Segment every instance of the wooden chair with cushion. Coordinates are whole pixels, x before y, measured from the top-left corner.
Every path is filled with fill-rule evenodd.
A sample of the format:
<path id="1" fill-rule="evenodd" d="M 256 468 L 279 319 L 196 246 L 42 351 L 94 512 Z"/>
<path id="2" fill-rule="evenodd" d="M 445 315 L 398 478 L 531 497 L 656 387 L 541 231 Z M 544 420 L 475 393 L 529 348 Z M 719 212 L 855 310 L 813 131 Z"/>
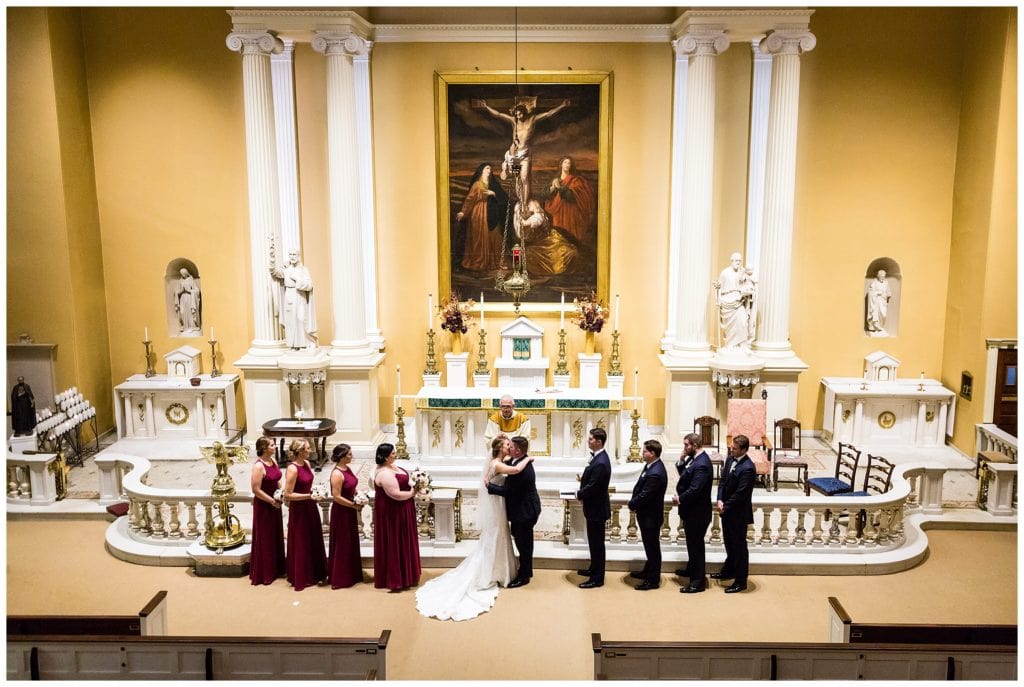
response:
<path id="1" fill-rule="evenodd" d="M 706 415 L 695 418 L 693 432 L 700 436 L 703 449 L 708 453 L 713 467 L 715 478 L 718 478 L 725 459 L 725 455 L 721 452 L 720 439 L 720 422 L 718 418 Z"/>
<path id="2" fill-rule="evenodd" d="M 774 422 L 774 445 L 772 453 L 772 480 L 774 491 L 778 490 L 779 481 L 778 472 L 780 468 L 796 469 L 796 484 L 803 485 L 805 495 L 809 495 L 809 488 L 807 484 L 808 472 L 808 463 L 801 455 L 801 426 L 799 422 L 790 418 L 784 418 Z"/>
<path id="3" fill-rule="evenodd" d="M 849 444 L 840 443 L 836 463 L 836 469 L 833 477 L 815 477 L 807 480 L 808 488 L 828 496 L 832 496 L 853 491 L 856 475 L 861 454 L 855 447 Z"/>
<path id="4" fill-rule="evenodd" d="M 863 496 L 869 496 L 886 493 L 891 488 L 892 476 L 895 466 L 892 462 L 882 457 L 868 454 L 865 474 L 861 490 L 840 493 L 836 497 Z M 866 511 L 862 509 L 858 512 L 856 524 L 858 536 L 863 533 L 866 517 Z"/>
<path id="5" fill-rule="evenodd" d="M 728 409 L 726 447 L 732 447 L 732 437 L 743 434 L 751 441 L 748 453 L 755 465 L 758 477 L 764 487 L 769 489 L 772 476 L 771 460 L 772 456 L 772 443 L 766 433 L 767 421 L 767 401 L 763 399 L 728 399 Z"/>

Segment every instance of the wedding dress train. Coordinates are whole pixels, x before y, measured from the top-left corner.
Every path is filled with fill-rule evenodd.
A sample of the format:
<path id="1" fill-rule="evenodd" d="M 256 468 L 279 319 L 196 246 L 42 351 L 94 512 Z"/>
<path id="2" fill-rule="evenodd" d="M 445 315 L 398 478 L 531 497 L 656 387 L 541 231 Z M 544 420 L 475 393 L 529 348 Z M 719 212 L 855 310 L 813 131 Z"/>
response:
<path id="1" fill-rule="evenodd" d="M 503 498 L 489 494 L 481 487 L 478 508 L 480 527 L 480 538 L 466 557 L 457 567 L 422 585 L 416 594 L 417 609 L 421 615 L 458 621 L 474 618 L 492 607 L 498 594 L 499 585 L 506 586 L 515 576 L 517 569 Z M 493 476 L 493 468 L 488 468 L 488 480 L 500 483 L 505 479 L 503 475 Z"/>

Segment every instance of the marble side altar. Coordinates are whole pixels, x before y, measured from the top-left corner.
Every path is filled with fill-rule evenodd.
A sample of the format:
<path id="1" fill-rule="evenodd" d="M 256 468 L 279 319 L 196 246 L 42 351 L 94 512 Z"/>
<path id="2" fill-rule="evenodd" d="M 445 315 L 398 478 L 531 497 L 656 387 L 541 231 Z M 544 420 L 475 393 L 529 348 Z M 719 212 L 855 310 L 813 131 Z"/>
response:
<path id="1" fill-rule="evenodd" d="M 237 433 L 236 424 L 235 394 L 239 379 L 239 375 L 223 374 L 217 377 L 199 374 L 200 384 L 193 387 L 187 378 L 159 374 L 148 378 L 143 374 L 136 374 L 114 387 L 116 424 L 119 438 L 164 438 L 168 439 L 189 438 L 230 439 Z"/>
<path id="2" fill-rule="evenodd" d="M 513 394 L 517 410 L 529 415 L 533 429 L 530 453 L 534 456 L 539 490 L 544 494 L 574 487 L 588 460 L 587 434 L 592 427 L 604 427 L 608 433 L 608 449 L 614 460 L 612 484 L 619 490 L 632 489 L 643 463 L 626 463 L 627 451 L 618 449 L 622 442 L 625 413 L 620 388 L 559 389 L 547 388 L 536 389 L 487 387 L 479 388 L 455 388 L 426 386 L 415 395 L 415 444 L 409 451 L 419 454 L 417 462 L 432 474 L 435 484 L 476 489 L 489 451 L 483 435 L 489 414 L 497 411 L 502 393 Z"/>

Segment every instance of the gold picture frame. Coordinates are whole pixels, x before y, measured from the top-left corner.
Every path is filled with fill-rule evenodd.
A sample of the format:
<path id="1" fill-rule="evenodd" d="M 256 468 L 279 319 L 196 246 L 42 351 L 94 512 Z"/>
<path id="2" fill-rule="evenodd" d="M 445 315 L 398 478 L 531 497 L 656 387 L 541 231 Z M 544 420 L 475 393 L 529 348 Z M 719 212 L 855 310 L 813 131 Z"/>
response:
<path id="1" fill-rule="evenodd" d="M 528 207 L 537 208 L 528 202 L 535 199 L 540 209 L 533 216 L 548 219 L 539 229 L 522 228 L 531 289 L 522 299 L 523 311 L 558 312 L 561 293 L 567 301 L 596 292 L 598 299 L 608 303 L 610 255 L 612 73 L 601 71 L 448 71 L 435 73 L 435 106 L 437 165 L 438 293 L 441 299 L 453 292 L 475 300 L 484 292 L 487 312 L 513 312 L 512 298 L 494 288 L 499 278 L 510 267 L 511 245 L 516 239 L 510 217 L 515 214 L 515 194 L 496 189 L 487 202 L 487 219 L 461 212 L 486 164 L 498 178 L 502 163 L 528 168 L 519 175 L 527 181 L 520 187 L 513 172 L 506 175 L 502 188 L 524 188 Z M 512 147 L 518 130 L 528 139 L 524 151 Z M 554 178 L 571 179 L 577 186 L 555 187 Z M 561 206 L 555 196 L 573 199 Z"/>

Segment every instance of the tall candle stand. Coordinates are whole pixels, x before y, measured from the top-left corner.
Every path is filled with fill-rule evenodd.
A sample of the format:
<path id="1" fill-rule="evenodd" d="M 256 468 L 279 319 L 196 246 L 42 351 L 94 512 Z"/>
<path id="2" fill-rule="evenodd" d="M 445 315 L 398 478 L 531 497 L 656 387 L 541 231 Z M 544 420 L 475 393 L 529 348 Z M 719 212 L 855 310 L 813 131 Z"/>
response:
<path id="1" fill-rule="evenodd" d="M 632 421 L 631 426 L 631 441 L 628 455 L 627 462 L 642 462 L 639 441 L 639 420 L 640 414 L 638 409 L 635 406 L 631 414 Z"/>
<path id="2" fill-rule="evenodd" d="M 554 374 L 559 375 L 568 375 L 570 372 L 567 366 L 566 349 L 566 330 L 563 328 L 559 330 L 559 342 L 557 366 Z"/>
<path id="3" fill-rule="evenodd" d="M 424 374 L 438 374 L 438 369 L 437 371 L 434 343 L 435 334 L 432 328 L 427 331 L 428 338 L 427 347 L 426 369 L 424 370 Z"/>
<path id="4" fill-rule="evenodd" d="M 399 403 L 395 410 L 396 423 L 397 427 L 397 438 L 395 447 L 397 459 L 408 459 L 409 455 L 407 449 L 407 443 L 405 437 L 405 433 L 404 410 Z"/>
<path id="5" fill-rule="evenodd" d="M 478 358 L 475 371 L 475 374 L 489 374 L 489 370 L 487 366 L 486 347 L 486 333 L 482 327 L 481 327 L 478 333 L 479 339 Z"/>
<path id="6" fill-rule="evenodd" d="M 208 342 L 211 346 L 211 350 L 212 368 L 210 373 L 210 377 L 213 378 L 220 376 L 221 372 L 217 366 L 217 355 L 216 348 L 217 340 L 212 339 Z"/>
<path id="7" fill-rule="evenodd" d="M 620 353 L 619 342 L 620 332 L 616 329 L 612 334 L 613 339 L 610 360 L 610 366 L 607 374 L 613 376 L 621 376 L 623 375 L 620 364 Z"/>
<path id="8" fill-rule="evenodd" d="M 145 374 L 145 377 L 150 378 L 155 376 L 156 374 L 153 364 L 153 358 L 151 348 L 152 341 L 148 339 L 142 342 L 145 347 L 146 364 L 147 366 Z"/>

